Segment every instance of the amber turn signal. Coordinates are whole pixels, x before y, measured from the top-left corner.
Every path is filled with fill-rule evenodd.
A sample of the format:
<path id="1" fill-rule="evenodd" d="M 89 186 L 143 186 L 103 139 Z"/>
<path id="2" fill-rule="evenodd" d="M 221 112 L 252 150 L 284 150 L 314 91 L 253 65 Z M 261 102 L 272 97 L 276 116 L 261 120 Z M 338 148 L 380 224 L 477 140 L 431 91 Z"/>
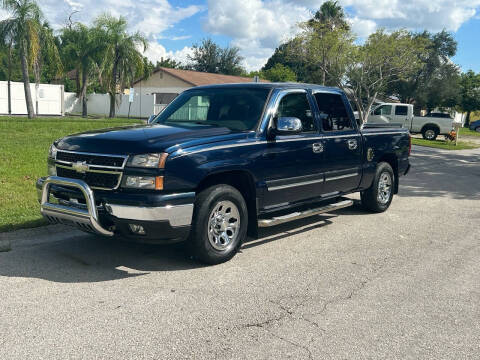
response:
<path id="1" fill-rule="evenodd" d="M 158 190 L 163 190 L 164 182 L 164 177 L 162 176 L 157 176 L 155 179 L 155 189 Z"/>

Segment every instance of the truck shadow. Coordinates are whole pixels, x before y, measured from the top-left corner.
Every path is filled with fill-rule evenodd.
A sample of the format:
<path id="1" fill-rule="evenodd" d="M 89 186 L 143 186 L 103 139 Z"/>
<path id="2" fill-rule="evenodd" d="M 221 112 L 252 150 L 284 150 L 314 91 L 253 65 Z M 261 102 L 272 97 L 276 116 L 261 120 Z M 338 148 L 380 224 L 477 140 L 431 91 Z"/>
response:
<path id="1" fill-rule="evenodd" d="M 411 161 L 412 168 L 410 172 L 407 176 L 400 179 L 400 190 L 398 196 L 405 197 L 450 197 L 456 199 L 480 199 L 480 188 L 478 184 L 480 181 L 480 153 L 476 153 L 442 152 L 425 148 L 420 149 L 422 150 L 413 151 Z"/>
<path id="2" fill-rule="evenodd" d="M 102 282 L 141 276 L 154 272 L 185 271 L 195 271 L 208 266 L 202 264 L 187 256 L 181 244 L 171 245 L 150 245 L 125 242 L 113 239 L 107 239 L 82 233 L 74 230 L 64 235 L 58 231 L 67 232 L 64 228 L 57 229 L 54 225 L 51 229 L 51 240 L 43 238 L 16 246 L 13 241 L 12 251 L 5 253 L 0 253 L 0 276 L 13 277 L 36 278 L 59 283 L 79 283 Z M 270 228 L 261 231 L 257 239 L 249 239 L 242 247 L 242 251 L 320 228 L 332 224 L 331 220 L 335 215 L 315 216 Z M 54 236 L 59 239 L 54 241 Z M 229 266 L 225 264 L 218 266 Z"/>

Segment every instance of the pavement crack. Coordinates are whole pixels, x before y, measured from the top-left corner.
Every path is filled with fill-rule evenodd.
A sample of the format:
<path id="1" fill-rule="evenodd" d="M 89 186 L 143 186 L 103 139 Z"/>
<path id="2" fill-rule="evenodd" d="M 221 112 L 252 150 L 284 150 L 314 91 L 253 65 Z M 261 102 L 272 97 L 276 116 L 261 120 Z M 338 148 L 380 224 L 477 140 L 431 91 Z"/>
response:
<path id="1" fill-rule="evenodd" d="M 276 334 L 272 332 L 267 329 L 265 329 L 269 334 L 293 346 L 304 350 L 308 353 L 308 358 L 310 359 L 314 359 L 313 354 L 309 347 L 306 346 L 298 343 L 282 336 Z"/>

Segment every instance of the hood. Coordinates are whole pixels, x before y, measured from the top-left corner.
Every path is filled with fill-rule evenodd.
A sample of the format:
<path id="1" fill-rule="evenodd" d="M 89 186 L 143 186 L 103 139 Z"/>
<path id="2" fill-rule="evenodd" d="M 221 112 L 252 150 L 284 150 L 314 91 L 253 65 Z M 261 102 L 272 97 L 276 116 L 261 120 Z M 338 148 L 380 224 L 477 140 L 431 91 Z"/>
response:
<path id="1" fill-rule="evenodd" d="M 97 130 L 71 135 L 55 141 L 55 145 L 58 149 L 62 150 L 108 154 L 118 154 L 127 155 L 131 154 L 154 153 L 162 152 L 171 147 L 177 149 L 206 143 L 226 140 L 240 136 L 245 136 L 245 133 L 232 132 L 229 128 L 206 126 L 202 125 L 190 127 L 184 126 L 174 126 L 154 124 L 148 125 L 132 126 Z"/>

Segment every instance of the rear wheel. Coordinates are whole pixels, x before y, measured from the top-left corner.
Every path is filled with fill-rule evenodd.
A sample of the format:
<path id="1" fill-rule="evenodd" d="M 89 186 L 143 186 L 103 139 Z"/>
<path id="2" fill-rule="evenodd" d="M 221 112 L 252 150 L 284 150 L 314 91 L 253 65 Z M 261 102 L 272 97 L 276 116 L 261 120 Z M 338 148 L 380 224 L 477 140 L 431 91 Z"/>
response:
<path id="1" fill-rule="evenodd" d="M 437 137 L 439 132 L 437 131 L 439 130 L 434 127 L 426 127 L 422 129 L 422 135 L 424 139 L 429 140 L 435 140 Z"/>
<path id="2" fill-rule="evenodd" d="M 392 168 L 387 162 L 382 162 L 378 164 L 374 180 L 370 188 L 362 192 L 361 193 L 361 197 L 362 205 L 368 210 L 375 212 L 383 212 L 387 210 L 391 203 L 393 198 L 395 176 Z"/>
<path id="3" fill-rule="evenodd" d="M 231 186 L 222 184 L 210 187 L 204 190 L 198 195 L 196 200 L 189 245 L 192 255 L 201 261 L 208 264 L 217 264 L 230 260 L 237 252 L 247 235 L 248 221 L 248 213 L 246 204 L 244 199 L 238 190 Z"/>
<path id="4" fill-rule="evenodd" d="M 480 126 L 478 127 L 477 128 L 476 126 L 475 131 L 480 133 Z"/>

